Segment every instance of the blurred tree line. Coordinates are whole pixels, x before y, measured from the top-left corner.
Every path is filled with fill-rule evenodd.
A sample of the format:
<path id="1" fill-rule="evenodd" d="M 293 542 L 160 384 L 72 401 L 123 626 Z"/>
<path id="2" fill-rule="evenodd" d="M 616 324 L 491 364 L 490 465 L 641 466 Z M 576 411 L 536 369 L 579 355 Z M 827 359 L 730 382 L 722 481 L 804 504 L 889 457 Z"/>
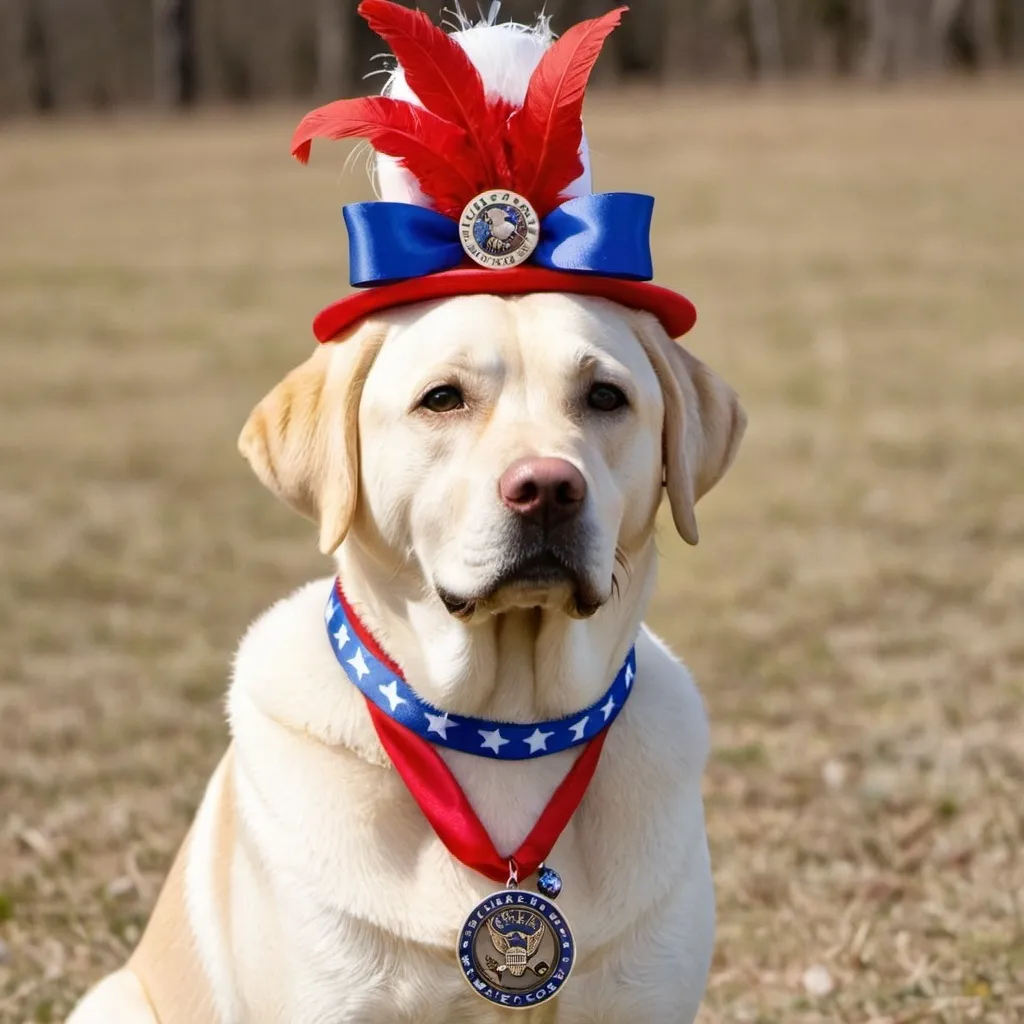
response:
<path id="1" fill-rule="evenodd" d="M 0 0 L 0 114 L 151 103 L 178 107 L 198 101 L 244 101 L 294 97 L 330 99 L 354 91 L 382 46 L 356 15 L 356 0 Z M 612 40 L 599 68 L 598 79 L 631 78 L 672 81 L 813 76 L 856 76 L 881 79 L 1024 65 L 1024 0 L 632 0 L 632 11 Z M 529 20 L 544 6 L 557 29 L 612 8 L 612 0 L 504 0 L 501 17 Z M 418 5 L 437 20 L 453 0 L 422 0 Z M 467 0 L 464 8 L 475 13 L 477 0 Z"/>

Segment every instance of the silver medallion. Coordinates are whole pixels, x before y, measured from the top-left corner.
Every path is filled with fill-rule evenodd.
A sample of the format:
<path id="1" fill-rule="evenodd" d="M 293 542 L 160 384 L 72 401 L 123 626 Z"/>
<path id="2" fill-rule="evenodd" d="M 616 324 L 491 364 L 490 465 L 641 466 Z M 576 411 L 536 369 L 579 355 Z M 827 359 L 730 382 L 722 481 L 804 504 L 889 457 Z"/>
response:
<path id="1" fill-rule="evenodd" d="M 459 223 L 459 236 L 463 249 L 477 264 L 494 269 L 514 267 L 526 261 L 533 254 L 539 240 L 540 226 L 537 213 L 527 199 L 515 192 L 500 189 L 481 193 L 469 202 L 462 213 Z"/>
<path id="2" fill-rule="evenodd" d="M 513 888 L 495 893 L 480 902 L 469 915 L 458 939 L 457 955 L 463 975 L 478 995 L 494 1004 L 513 1009 L 530 1009 L 555 997 L 571 973 L 575 957 L 575 944 L 568 922 L 551 900 L 542 895 Z"/>

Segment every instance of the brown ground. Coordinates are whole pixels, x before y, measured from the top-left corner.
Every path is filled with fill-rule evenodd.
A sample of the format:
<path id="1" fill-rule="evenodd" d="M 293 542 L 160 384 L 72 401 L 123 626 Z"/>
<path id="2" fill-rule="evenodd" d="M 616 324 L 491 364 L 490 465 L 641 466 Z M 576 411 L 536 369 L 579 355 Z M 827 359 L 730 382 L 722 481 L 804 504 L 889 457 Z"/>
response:
<path id="1" fill-rule="evenodd" d="M 739 465 L 703 507 L 701 547 L 691 552 L 664 529 L 665 571 L 652 617 L 697 671 L 713 715 L 716 747 L 706 786 L 720 906 L 718 949 L 704 1022 L 1024 1021 L 1024 752 L 1021 607 L 1024 596 L 1024 287 L 1024 97 L 1008 85 L 929 93 L 651 97 L 595 102 L 589 122 L 603 186 L 656 192 L 658 280 L 687 289 L 702 312 L 691 346 L 740 389 L 752 420 Z M 311 349 L 310 316 L 343 288 L 341 199 L 367 193 L 358 173 L 338 178 L 344 150 L 326 146 L 306 171 L 286 158 L 294 112 L 157 123 L 134 120 L 5 128 L 0 141 L 0 517 L 3 533 L 0 629 L 0 1021 L 59 1020 L 86 984 L 121 961 L 137 936 L 226 736 L 220 706 L 234 641 L 251 617 L 299 581 L 323 570 L 310 528 L 263 493 L 235 451 L 235 436 L 251 404 Z"/>

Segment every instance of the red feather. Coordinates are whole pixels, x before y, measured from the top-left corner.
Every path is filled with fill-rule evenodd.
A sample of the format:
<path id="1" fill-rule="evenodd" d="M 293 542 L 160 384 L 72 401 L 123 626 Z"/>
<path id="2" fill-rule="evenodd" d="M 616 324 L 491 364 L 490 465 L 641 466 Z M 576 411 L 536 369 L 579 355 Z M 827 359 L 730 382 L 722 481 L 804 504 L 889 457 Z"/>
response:
<path id="1" fill-rule="evenodd" d="M 488 103 L 480 73 L 461 46 L 447 33 L 433 24 L 425 13 L 412 10 L 390 0 L 363 0 L 357 10 L 374 32 L 389 44 L 404 73 L 407 84 L 422 104 L 433 113 L 465 130 L 485 164 L 495 165 L 488 187 L 502 186 L 509 172 L 503 146 L 496 151 L 488 146 L 485 130 L 489 117 Z"/>
<path id="2" fill-rule="evenodd" d="M 582 22 L 569 29 L 545 53 L 531 78 L 523 106 L 509 121 L 509 142 L 514 161 L 513 187 L 529 199 L 542 218 L 559 204 L 562 193 L 584 170 L 578 153 L 582 142 L 582 110 L 586 85 L 606 39 L 619 24 L 627 7 L 621 7 L 601 17 Z"/>
<path id="3" fill-rule="evenodd" d="M 444 120 L 431 112 L 405 102 L 383 97 L 370 97 L 358 99 L 339 100 L 316 109 L 305 116 L 293 134 L 292 153 L 302 164 L 308 161 L 313 140 L 317 138 L 341 139 L 364 138 L 380 153 L 397 158 L 418 180 L 421 191 L 433 200 L 435 209 L 448 216 L 458 217 L 469 198 L 491 186 L 487 180 L 488 169 L 482 166 L 463 129 Z"/>
<path id="4" fill-rule="evenodd" d="M 500 96 L 489 97 L 483 132 L 484 145 L 488 153 L 492 155 L 492 161 L 499 175 L 495 179 L 495 187 L 513 188 L 512 162 L 509 146 L 509 119 L 518 109 L 516 104 Z"/>

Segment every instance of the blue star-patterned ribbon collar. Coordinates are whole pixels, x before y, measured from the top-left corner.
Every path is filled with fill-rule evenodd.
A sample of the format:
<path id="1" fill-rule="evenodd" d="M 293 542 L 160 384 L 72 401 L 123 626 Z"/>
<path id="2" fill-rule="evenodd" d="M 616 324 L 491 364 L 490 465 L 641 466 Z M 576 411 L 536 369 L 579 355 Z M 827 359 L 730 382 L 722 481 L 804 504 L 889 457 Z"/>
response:
<path id="1" fill-rule="evenodd" d="M 325 613 L 328 636 L 339 663 L 352 683 L 383 712 L 428 742 L 466 753 L 502 760 L 527 760 L 563 751 L 586 743 L 613 722 L 623 708 L 632 688 L 636 671 L 635 647 L 631 647 L 621 668 L 607 691 L 593 704 L 572 715 L 550 721 L 521 724 L 449 714 L 431 705 L 418 696 L 402 677 L 379 660 L 361 640 L 352 620 L 353 613 L 346 608 L 336 584 L 332 589 Z"/>

